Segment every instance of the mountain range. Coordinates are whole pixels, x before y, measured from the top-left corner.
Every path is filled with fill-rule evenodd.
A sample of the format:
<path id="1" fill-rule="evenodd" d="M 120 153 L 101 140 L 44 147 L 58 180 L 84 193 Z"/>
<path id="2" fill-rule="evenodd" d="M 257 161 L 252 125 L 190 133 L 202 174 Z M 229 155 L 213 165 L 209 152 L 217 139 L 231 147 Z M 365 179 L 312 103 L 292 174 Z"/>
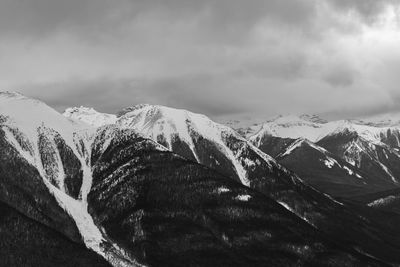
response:
<path id="1" fill-rule="evenodd" d="M 288 167 L 303 174 L 311 184 L 334 195 L 351 197 L 355 195 L 396 188 L 399 182 L 399 168 L 397 163 L 400 157 L 399 150 L 399 140 L 400 136 L 399 125 L 393 124 L 387 125 L 382 123 L 376 124 L 358 120 L 346 120 L 326 122 L 312 121 L 297 117 L 281 117 L 263 124 L 258 132 L 248 139 L 264 152 L 276 157 L 281 161 L 286 163 Z M 324 179 L 317 178 L 324 177 Z"/>
<path id="2" fill-rule="evenodd" d="M 115 114 L 104 114 L 87 107 L 69 108 L 61 114 L 40 101 L 12 92 L 0 92 L 0 208 L 4 214 L 0 220 L 0 253 L 3 266 L 371 266 L 395 266 L 400 264 L 400 215 L 389 197 L 398 195 L 400 172 L 397 163 L 400 157 L 399 129 L 395 120 L 364 121 L 356 120 L 328 122 L 316 116 L 278 117 L 247 129 L 234 129 L 215 122 L 203 115 L 168 107 L 147 104 L 128 107 Z"/>

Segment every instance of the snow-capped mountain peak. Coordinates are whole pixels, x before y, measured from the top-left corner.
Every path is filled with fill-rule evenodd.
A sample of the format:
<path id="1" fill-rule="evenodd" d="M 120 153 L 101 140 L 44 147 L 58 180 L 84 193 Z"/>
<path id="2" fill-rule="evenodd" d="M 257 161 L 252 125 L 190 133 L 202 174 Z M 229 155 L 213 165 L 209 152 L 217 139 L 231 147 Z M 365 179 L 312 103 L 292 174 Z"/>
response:
<path id="1" fill-rule="evenodd" d="M 121 114 L 116 124 L 123 128 L 130 128 L 163 145 L 172 151 L 180 155 L 209 167 L 213 168 L 228 176 L 237 178 L 242 184 L 246 185 L 250 184 L 251 179 L 261 174 L 255 170 L 260 169 L 268 170 L 274 167 L 280 168 L 273 158 L 265 154 L 229 127 L 215 122 L 206 116 L 184 110 L 155 105 L 141 105 L 125 109 Z"/>
<path id="2" fill-rule="evenodd" d="M 302 117 L 291 115 L 289 116 L 280 116 L 272 120 L 265 123 L 259 131 L 253 136 L 249 138 L 253 143 L 259 143 L 255 140 L 261 140 L 265 136 L 273 136 L 285 138 L 290 138 L 294 139 L 301 138 L 305 138 L 314 141 L 321 135 L 320 131 L 324 126 L 325 124 L 316 123 L 308 120 L 306 120 Z"/>
<path id="3" fill-rule="evenodd" d="M 204 115 L 190 112 L 183 109 L 178 109 L 155 105 L 139 105 L 134 107 L 118 119 L 118 124 L 125 127 L 132 126 L 139 129 L 149 136 L 156 138 L 156 136 L 163 133 L 172 138 L 172 135 L 177 134 L 185 141 L 189 141 L 192 139 L 190 135 L 192 130 L 194 130 L 202 135 L 215 140 L 220 138 L 220 130 L 230 130 L 229 128 L 216 123 Z M 170 144 L 170 138 L 166 142 Z"/>
<path id="4" fill-rule="evenodd" d="M 10 154 L 13 164 L 18 164 L 33 171 L 26 176 L 22 187 L 19 179 L 13 179 L 4 184 L 11 200 L 19 198 L 25 194 L 32 194 L 29 198 L 29 204 L 16 202 L 18 207 L 42 222 L 49 222 L 50 227 L 61 213 L 70 218 L 86 246 L 102 256 L 111 263 L 134 260 L 109 240 L 96 224 L 88 210 L 88 195 L 92 189 L 93 173 L 92 169 L 93 165 L 92 159 L 93 153 L 101 153 L 102 148 L 106 147 L 113 142 L 117 142 L 121 139 L 135 138 L 136 134 L 132 131 L 121 129 L 116 126 L 94 129 L 84 124 L 65 117 L 39 100 L 32 99 L 17 93 L 9 92 L 0 92 L 0 139 L 2 156 Z M 6 177 L 8 172 L 22 172 L 18 168 L 12 169 L 3 168 L 2 177 Z M 37 216 L 35 210 L 46 211 L 51 206 L 51 212 L 42 219 L 43 215 Z M 57 229 L 55 224 L 56 230 L 64 231 L 69 237 L 71 229 Z M 154 142 L 147 140 L 149 146 L 158 149 Z M 143 266 L 133 264 L 129 265 L 113 265 L 116 266 Z M 82 109 L 88 112 L 94 112 L 90 109 Z M 16 187 L 20 191 L 13 191 Z M 104 249 L 107 242 L 108 249 Z"/>
<path id="5" fill-rule="evenodd" d="M 340 134 L 353 134 L 367 141 L 378 145 L 382 145 L 387 137 L 387 135 L 393 132 L 400 131 L 396 128 L 386 127 L 381 127 L 369 125 L 366 125 L 356 120 L 339 120 L 341 121 L 336 121 L 328 123 L 325 127 L 323 127 L 320 133 L 320 139 L 329 136 Z"/>
<path id="6" fill-rule="evenodd" d="M 38 129 L 45 126 L 54 130 L 60 134 L 69 144 L 73 143 L 72 138 L 73 132 L 81 129 L 83 125 L 78 122 L 73 122 L 63 117 L 56 111 L 44 103 L 38 100 L 26 97 L 21 94 L 12 92 L 0 92 L 0 114 L 6 117 L 8 125 L 17 127 L 22 132 L 27 135 L 29 139 L 37 141 L 38 135 Z M 26 116 L 26 110 L 29 110 L 29 116 Z"/>
<path id="7" fill-rule="evenodd" d="M 249 179 L 256 165 L 260 165 L 264 168 L 268 169 L 276 165 L 275 160 L 261 151 L 229 127 L 215 122 L 206 116 L 201 114 L 194 113 L 186 110 L 157 105 L 142 104 L 126 108 L 120 112 L 108 122 L 122 129 L 131 129 L 147 138 L 151 139 L 168 149 L 186 158 L 218 170 L 226 175 L 238 178 L 244 185 L 249 185 Z M 64 116 L 78 120 L 83 120 L 85 123 L 102 125 L 104 120 L 95 118 L 105 116 L 91 109 L 81 107 L 68 109 L 64 114 Z"/>
<path id="8" fill-rule="evenodd" d="M 117 121 L 117 116 L 112 114 L 102 113 L 98 112 L 92 108 L 88 108 L 83 106 L 79 107 L 67 108 L 63 114 L 64 116 L 73 120 L 83 122 L 91 126 L 95 127 L 99 127 L 104 125 L 113 124 Z"/>
<path id="9" fill-rule="evenodd" d="M 234 151 L 229 147 L 228 138 L 235 138 L 239 139 L 244 143 L 248 143 L 243 139 L 234 131 L 228 127 L 214 122 L 204 115 L 194 113 L 181 109 L 176 109 L 163 106 L 153 105 L 141 105 L 126 109 L 125 113 L 118 119 L 117 124 L 122 127 L 131 128 L 141 133 L 166 147 L 170 150 L 189 158 L 193 159 L 200 163 L 217 168 L 222 167 L 222 162 L 233 164 L 233 169 L 243 184 L 249 184 L 245 167 L 241 164 L 240 151 Z M 210 157 L 205 153 L 207 149 L 215 150 L 219 158 Z"/>
<path id="10" fill-rule="evenodd" d="M 273 136 L 283 138 L 292 138 L 290 139 L 304 138 L 316 143 L 324 137 L 340 134 L 347 134 L 352 133 L 366 140 L 375 144 L 382 144 L 382 139 L 386 138 L 389 133 L 399 131 L 398 127 L 388 127 L 366 124 L 364 122 L 357 120 L 342 120 L 327 122 L 316 119 L 309 120 L 310 116 L 306 117 L 304 115 L 300 116 L 281 116 L 266 122 L 257 133 L 248 138 L 254 143 L 257 144 L 257 140 L 261 140 L 265 136 Z"/>
<path id="11" fill-rule="evenodd" d="M 391 113 L 387 113 L 375 115 L 367 117 L 363 117 L 358 120 L 362 124 L 379 127 L 399 127 L 400 125 L 400 112 L 389 112 Z"/>
<path id="12" fill-rule="evenodd" d="M 292 124 L 320 124 L 324 124 L 328 122 L 328 121 L 314 114 L 304 114 L 300 115 L 288 114 L 286 115 L 279 115 L 271 119 L 266 121 L 268 123 L 273 123 L 281 125 Z"/>
<path id="13" fill-rule="evenodd" d="M 302 114 L 304 115 L 300 115 L 299 117 L 304 120 L 315 123 L 323 124 L 328 122 L 328 120 L 322 118 L 318 115 L 314 114 Z"/>

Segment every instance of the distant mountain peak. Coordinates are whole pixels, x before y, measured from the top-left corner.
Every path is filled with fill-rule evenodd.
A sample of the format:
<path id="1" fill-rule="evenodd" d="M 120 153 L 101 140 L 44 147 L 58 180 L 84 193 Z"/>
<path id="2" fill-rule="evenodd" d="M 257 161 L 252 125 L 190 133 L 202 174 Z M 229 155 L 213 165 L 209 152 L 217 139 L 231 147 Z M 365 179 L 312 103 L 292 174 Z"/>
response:
<path id="1" fill-rule="evenodd" d="M 262 125 L 261 129 L 254 135 L 249 138 L 251 141 L 260 140 L 265 136 L 274 136 L 278 137 L 295 139 L 300 138 L 304 138 L 313 141 L 317 140 L 319 138 L 321 129 L 325 124 L 316 123 L 305 119 L 303 115 L 303 117 L 293 115 L 281 116 L 277 117 L 273 120 L 268 121 Z"/>
<path id="2" fill-rule="evenodd" d="M 132 106 L 123 108 L 123 109 L 118 112 L 117 111 L 117 116 L 118 118 L 123 116 L 128 113 L 136 110 L 141 109 L 148 106 L 153 106 L 150 104 L 143 103 L 145 104 L 139 104 Z"/>
<path id="3" fill-rule="evenodd" d="M 320 117 L 319 115 L 313 114 L 304 114 L 300 115 L 300 117 L 301 119 L 315 123 L 323 124 L 328 123 L 328 120 L 325 119 Z"/>
<path id="4" fill-rule="evenodd" d="M 11 98 L 18 97 L 26 97 L 21 94 L 17 92 L 13 91 L 0 91 L 0 96 L 3 97 L 7 97 Z"/>
<path id="5" fill-rule="evenodd" d="M 96 110 L 90 107 L 87 107 L 82 106 L 78 107 L 71 107 L 66 109 L 65 112 L 66 113 L 84 113 L 82 112 L 89 113 L 99 113 Z"/>
<path id="6" fill-rule="evenodd" d="M 361 118 L 357 121 L 362 124 L 378 127 L 396 127 L 400 126 L 400 112 L 392 112 L 388 113 L 380 114 L 368 117 Z"/>
<path id="7" fill-rule="evenodd" d="M 26 96 L 18 92 L 12 91 L 0 91 L 0 99 L 2 99 L 2 101 L 25 101 L 30 103 L 31 104 L 47 106 L 46 104 L 39 100 L 32 98 Z"/>
<path id="8" fill-rule="evenodd" d="M 117 121 L 117 116 L 112 114 L 102 113 L 99 112 L 92 108 L 91 108 L 80 106 L 81 107 L 77 107 L 67 108 L 63 114 L 66 117 L 76 121 L 79 121 L 94 127 L 98 127 L 109 124 L 113 124 Z"/>
<path id="9" fill-rule="evenodd" d="M 321 118 L 317 115 L 313 114 L 305 114 L 299 115 L 289 114 L 287 115 L 279 115 L 269 120 L 267 120 L 267 124 L 269 122 L 273 122 L 279 124 L 291 124 L 306 123 L 310 123 L 323 124 L 329 122 L 326 120 Z"/>

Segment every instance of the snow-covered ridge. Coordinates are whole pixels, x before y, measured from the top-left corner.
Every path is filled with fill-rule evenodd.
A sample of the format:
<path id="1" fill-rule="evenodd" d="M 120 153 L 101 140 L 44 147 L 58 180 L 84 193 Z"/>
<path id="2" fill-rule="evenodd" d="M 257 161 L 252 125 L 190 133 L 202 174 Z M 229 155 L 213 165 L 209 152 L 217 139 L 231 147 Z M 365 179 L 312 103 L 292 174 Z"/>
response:
<path id="1" fill-rule="evenodd" d="M 234 172 L 245 186 L 250 184 L 248 177 L 250 170 L 261 164 L 270 167 L 278 165 L 274 159 L 265 154 L 229 127 L 215 122 L 206 116 L 185 110 L 156 105 L 141 104 L 123 109 L 118 115 L 110 120 L 101 120 L 102 116 L 111 114 L 102 114 L 88 108 L 76 108 L 68 109 L 63 115 L 78 120 L 87 120 L 93 125 L 102 125 L 111 123 L 123 129 L 131 129 L 147 138 L 151 139 L 164 146 L 169 150 L 175 152 L 188 158 L 192 158 L 198 162 L 214 168 L 223 168 L 220 161 L 229 162 L 233 165 Z M 250 159 L 247 155 L 248 151 L 252 151 L 252 155 L 260 159 Z M 208 149 L 217 149 L 214 153 L 209 154 Z M 94 119 L 100 114 L 100 119 Z M 207 146 L 213 146 L 209 148 Z"/>
<path id="2" fill-rule="evenodd" d="M 262 125 L 261 129 L 254 135 L 249 138 L 252 142 L 256 144 L 260 142 L 263 137 L 267 135 L 272 136 L 295 139 L 299 138 L 303 138 L 307 139 L 311 141 L 315 141 L 321 134 L 322 129 L 325 124 L 320 123 L 316 123 L 312 121 L 307 120 L 303 117 L 300 117 L 291 115 L 289 116 L 279 116 L 273 120 L 269 121 Z"/>
<path id="3" fill-rule="evenodd" d="M 63 114 L 65 117 L 78 121 L 83 122 L 89 125 L 94 127 L 98 127 L 109 124 L 113 124 L 117 121 L 117 116 L 112 114 L 102 113 L 98 112 L 92 108 L 88 108 L 83 106 L 79 107 L 67 108 Z"/>
<path id="4" fill-rule="evenodd" d="M 286 151 L 278 155 L 278 157 L 283 157 L 290 154 L 296 149 L 302 146 L 303 145 L 307 145 L 314 149 L 319 151 L 320 152 L 325 155 L 329 154 L 329 152 L 325 149 L 304 138 L 300 138 L 296 140 L 286 149 Z"/>
<path id="5" fill-rule="evenodd" d="M 225 137 L 231 135 L 237 138 L 241 138 L 237 133 L 228 127 L 214 122 L 204 115 L 190 112 L 182 109 L 176 109 L 163 106 L 151 105 L 140 105 L 132 108 L 118 119 L 117 124 L 122 127 L 131 128 L 146 136 L 156 141 L 163 140 L 166 146 L 169 150 L 173 150 L 173 144 L 177 138 L 188 145 L 197 161 L 201 164 L 196 147 L 196 143 L 199 138 L 203 138 L 217 145 L 219 149 L 233 164 L 239 177 L 244 185 L 249 185 L 246 171 L 238 158 L 239 154 L 231 150 L 226 144 Z"/>
<path id="6" fill-rule="evenodd" d="M 329 122 L 323 129 L 319 138 L 320 139 L 326 136 L 332 135 L 345 132 L 356 133 L 362 138 L 372 143 L 377 144 L 381 144 L 382 137 L 387 137 L 389 132 L 399 132 L 399 129 L 395 127 L 385 127 L 366 125 L 359 121 L 349 120 L 343 120 L 339 121 Z"/>
<path id="7" fill-rule="evenodd" d="M 156 105 L 142 105 L 138 106 L 135 106 L 135 108 L 118 119 L 117 124 L 121 126 L 136 128 L 142 133 L 153 138 L 160 134 L 170 135 L 178 134 L 181 139 L 189 143 L 193 141 L 192 133 L 194 132 L 217 142 L 221 141 L 221 133 L 228 133 L 234 135 L 238 135 L 232 129 L 226 126 L 216 123 L 206 116 L 201 114 L 195 113 L 182 109 L 178 109 Z M 166 143 L 170 144 L 169 139 Z"/>
<path id="8" fill-rule="evenodd" d="M 362 124 L 380 127 L 399 127 L 400 125 L 400 112 L 389 112 L 391 113 L 382 114 L 366 117 L 364 117 L 357 120 Z"/>
<path id="9" fill-rule="evenodd" d="M 58 175 L 57 186 L 49 182 L 40 156 L 44 149 L 48 150 L 57 151 L 55 143 L 49 142 L 48 147 L 42 148 L 38 147 L 40 134 L 49 135 L 45 131 L 51 130 L 59 134 L 80 161 L 82 165 L 84 176 L 84 184 L 88 184 L 89 190 L 91 182 L 86 180 L 91 180 L 91 174 L 85 160 L 82 157 L 77 150 L 76 144 L 74 140 L 74 133 L 80 130 L 80 125 L 72 122 L 65 118 L 42 102 L 25 97 L 19 94 L 8 93 L 0 95 L 0 115 L 6 116 L 7 120 L 2 127 L 10 144 L 14 146 L 23 158 L 27 159 L 38 171 L 42 177 L 43 181 L 50 191 L 56 198 L 60 206 L 66 210 L 75 221 L 83 237 L 87 246 L 95 251 L 101 253 L 100 244 L 103 239 L 99 230 L 94 224 L 90 216 L 87 211 L 87 203 L 77 200 L 66 194 L 64 187 L 64 183 L 65 175 L 63 171 L 61 159 L 57 156 L 53 172 Z M 26 151 L 15 138 L 21 138 L 21 136 L 15 136 L 9 129 L 17 130 L 24 139 L 34 151 Z M 30 116 L 26 115 L 28 110 Z M 32 156 L 29 152 L 33 153 Z"/>
<path id="10" fill-rule="evenodd" d="M 73 134 L 83 129 L 82 125 L 78 122 L 72 122 L 61 115 L 56 111 L 42 102 L 34 99 L 28 98 L 18 93 L 10 92 L 0 92 L 0 114 L 4 116 L 8 117 L 8 124 L 17 128 L 25 134 L 27 135 L 28 139 L 33 141 L 33 143 L 37 143 L 38 134 L 37 133 L 38 128 L 44 125 L 49 128 L 50 128 L 59 133 L 70 147 L 74 147 Z M 29 117 L 27 115 L 29 111 Z"/>
<path id="11" fill-rule="evenodd" d="M 91 145 L 96 131 L 79 122 L 74 121 L 65 117 L 42 102 L 13 92 L 0 92 L 0 126 L 5 134 L 5 140 L 19 152 L 20 157 L 36 168 L 49 192 L 54 196 L 59 206 L 65 210 L 75 222 L 86 246 L 100 255 L 116 266 L 123 266 L 118 264 L 122 255 L 116 256 L 105 248 L 103 243 L 108 239 L 97 226 L 88 211 L 87 195 L 91 189 L 92 179 L 92 173 L 90 159 Z M 55 137 L 59 138 L 80 162 L 83 175 L 79 198 L 72 197 L 65 189 L 66 176 L 58 147 L 55 141 Z M 55 178 L 54 182 L 49 179 L 42 157 L 43 152 L 54 156 L 49 158 L 51 171 Z M 44 145 L 41 141 L 44 137 L 48 139 Z"/>
<path id="12" fill-rule="evenodd" d="M 286 150 L 277 156 L 277 158 L 283 158 L 289 155 L 295 151 L 297 149 L 303 146 L 308 146 L 313 149 L 314 149 L 322 154 L 321 156 L 322 156 L 319 160 L 319 161 L 324 163 L 324 164 L 327 168 L 331 169 L 334 167 L 340 168 L 351 176 L 354 176 L 360 179 L 364 178 L 355 170 L 350 165 L 346 166 L 345 164 L 341 164 L 335 159 L 334 159 L 332 154 L 325 149 L 313 143 L 308 140 L 303 138 L 300 138 L 296 140 L 289 146 L 288 146 Z"/>
<path id="13" fill-rule="evenodd" d="M 304 120 L 307 121 L 315 123 L 323 124 L 328 123 L 328 120 L 325 119 L 320 117 L 320 116 L 313 114 L 302 114 L 304 115 L 300 115 L 299 117 Z"/>
<path id="14" fill-rule="evenodd" d="M 343 133 L 355 133 L 362 138 L 375 144 L 382 144 L 382 138 L 386 138 L 389 132 L 400 132 L 398 127 L 391 127 L 366 124 L 362 121 L 358 120 L 341 120 L 329 122 L 326 122 L 322 120 L 314 120 L 312 121 L 305 119 L 304 115 L 300 117 L 296 116 L 291 116 L 279 117 L 273 120 L 266 122 L 258 132 L 249 138 L 252 142 L 256 144 L 260 142 L 264 136 L 273 136 L 283 138 L 292 138 L 290 139 L 304 138 L 314 142 L 316 142 L 327 136 Z"/>
<path id="15" fill-rule="evenodd" d="M 301 146 L 302 146 L 305 141 L 305 139 L 301 138 L 300 138 L 294 142 L 286 149 L 286 151 L 281 154 L 278 155 L 278 157 L 284 157 L 291 154 L 295 149 Z"/>

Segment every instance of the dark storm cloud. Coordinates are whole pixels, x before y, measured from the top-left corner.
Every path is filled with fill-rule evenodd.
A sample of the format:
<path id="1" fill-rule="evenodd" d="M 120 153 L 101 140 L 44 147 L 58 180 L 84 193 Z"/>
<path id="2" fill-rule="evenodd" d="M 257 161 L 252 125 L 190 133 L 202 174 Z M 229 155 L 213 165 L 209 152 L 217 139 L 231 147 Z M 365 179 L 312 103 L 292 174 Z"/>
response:
<path id="1" fill-rule="evenodd" d="M 400 42 L 393 25 L 389 28 L 381 20 L 388 7 L 399 4 L 394 0 L 164 0 L 0 0 L 0 86 L 5 89 L 14 89 L 42 99 L 61 110 L 69 106 L 83 105 L 92 106 L 102 111 L 115 112 L 123 107 L 141 103 L 161 104 L 184 108 L 214 116 L 243 113 L 273 114 L 280 113 L 334 113 L 340 110 L 348 114 L 380 111 L 382 107 L 392 108 L 397 101 L 398 74 L 392 73 L 400 61 L 400 53 L 397 48 Z"/>

